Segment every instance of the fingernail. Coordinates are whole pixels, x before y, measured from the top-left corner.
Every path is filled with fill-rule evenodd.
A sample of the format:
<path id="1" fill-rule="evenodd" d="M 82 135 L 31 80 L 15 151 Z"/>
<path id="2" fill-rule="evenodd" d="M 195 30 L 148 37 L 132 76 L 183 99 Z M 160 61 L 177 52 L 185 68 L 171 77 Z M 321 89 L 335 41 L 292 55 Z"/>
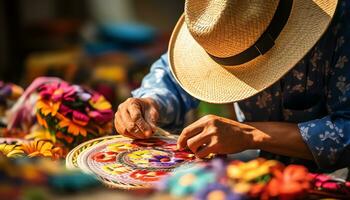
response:
<path id="1" fill-rule="evenodd" d="M 177 146 L 177 150 L 182 151 L 183 149 L 183 147 L 182 149 L 178 143 Z"/>

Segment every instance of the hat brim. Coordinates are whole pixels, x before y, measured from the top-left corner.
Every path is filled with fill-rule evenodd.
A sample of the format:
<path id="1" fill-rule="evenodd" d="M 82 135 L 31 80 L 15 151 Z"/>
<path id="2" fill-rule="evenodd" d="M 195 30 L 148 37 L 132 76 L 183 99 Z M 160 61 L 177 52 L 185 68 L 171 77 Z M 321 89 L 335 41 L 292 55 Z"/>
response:
<path id="1" fill-rule="evenodd" d="M 335 12 L 338 0 L 294 0 L 290 17 L 287 23 L 275 42 L 275 45 L 265 54 L 247 63 L 236 66 L 224 66 L 216 63 L 196 41 L 191 35 L 184 21 L 184 15 L 180 18 L 172 34 L 169 45 L 169 60 L 171 72 L 183 89 L 191 95 L 201 100 L 212 103 L 226 103 L 239 101 L 250 97 L 267 88 L 277 81 L 298 63 L 316 43 L 327 29 Z"/>

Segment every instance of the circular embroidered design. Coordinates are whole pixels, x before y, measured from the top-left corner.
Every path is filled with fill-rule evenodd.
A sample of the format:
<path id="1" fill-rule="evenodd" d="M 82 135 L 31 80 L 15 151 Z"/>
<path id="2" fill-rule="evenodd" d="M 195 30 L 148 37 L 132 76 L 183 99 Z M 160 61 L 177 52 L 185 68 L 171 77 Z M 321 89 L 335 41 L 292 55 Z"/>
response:
<path id="1" fill-rule="evenodd" d="M 116 136 L 103 138 L 85 143 L 72 150 L 67 157 L 67 165 L 71 168 L 77 167 L 88 173 L 93 173 L 104 183 L 109 187 L 127 189 L 150 188 L 162 178 L 167 175 L 171 174 L 173 170 L 181 165 L 185 165 L 195 161 L 194 155 L 187 151 L 178 151 L 176 147 L 176 139 L 161 137 L 156 137 L 146 140 L 133 140 L 118 135 Z"/>

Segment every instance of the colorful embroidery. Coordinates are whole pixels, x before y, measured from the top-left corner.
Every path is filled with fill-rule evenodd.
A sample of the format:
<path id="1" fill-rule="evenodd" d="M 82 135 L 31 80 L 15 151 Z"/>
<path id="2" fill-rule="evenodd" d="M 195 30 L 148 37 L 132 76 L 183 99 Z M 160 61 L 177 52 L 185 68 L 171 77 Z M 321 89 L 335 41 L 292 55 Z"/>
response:
<path id="1" fill-rule="evenodd" d="M 151 171 L 143 170 L 139 170 L 130 174 L 130 177 L 135 179 L 147 182 L 152 182 L 160 180 L 162 177 L 163 176 L 167 174 L 167 172 L 163 171 Z"/>
<path id="2" fill-rule="evenodd" d="M 182 165 L 194 162 L 195 158 L 193 154 L 187 151 L 178 151 L 176 148 L 176 140 L 174 139 L 159 137 L 146 140 L 134 140 L 120 136 L 114 136 L 112 137 L 106 137 L 106 140 L 94 143 L 88 142 L 79 146 L 70 153 L 67 157 L 67 163 L 71 163 L 75 162 L 68 159 L 76 159 L 76 166 L 86 172 L 95 174 L 106 184 L 111 187 L 123 188 L 128 189 L 153 187 L 158 180 L 172 172 L 173 170 Z"/>

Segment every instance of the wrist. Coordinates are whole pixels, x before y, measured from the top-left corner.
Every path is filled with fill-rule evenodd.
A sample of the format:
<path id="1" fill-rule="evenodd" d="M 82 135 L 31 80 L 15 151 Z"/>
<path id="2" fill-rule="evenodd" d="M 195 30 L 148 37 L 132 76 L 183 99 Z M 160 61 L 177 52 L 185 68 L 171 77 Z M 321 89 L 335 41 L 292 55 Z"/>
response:
<path id="1" fill-rule="evenodd" d="M 260 130 L 254 126 L 254 122 L 249 122 L 251 123 L 245 123 L 246 127 L 247 126 L 244 131 L 247 139 L 246 139 L 248 146 L 249 149 L 262 149 L 263 147 L 264 142 L 270 138 L 266 133 Z"/>
<path id="2" fill-rule="evenodd" d="M 143 101 L 150 106 L 154 108 L 159 112 L 159 107 L 158 103 L 152 98 L 150 97 L 149 97 L 142 98 Z"/>

